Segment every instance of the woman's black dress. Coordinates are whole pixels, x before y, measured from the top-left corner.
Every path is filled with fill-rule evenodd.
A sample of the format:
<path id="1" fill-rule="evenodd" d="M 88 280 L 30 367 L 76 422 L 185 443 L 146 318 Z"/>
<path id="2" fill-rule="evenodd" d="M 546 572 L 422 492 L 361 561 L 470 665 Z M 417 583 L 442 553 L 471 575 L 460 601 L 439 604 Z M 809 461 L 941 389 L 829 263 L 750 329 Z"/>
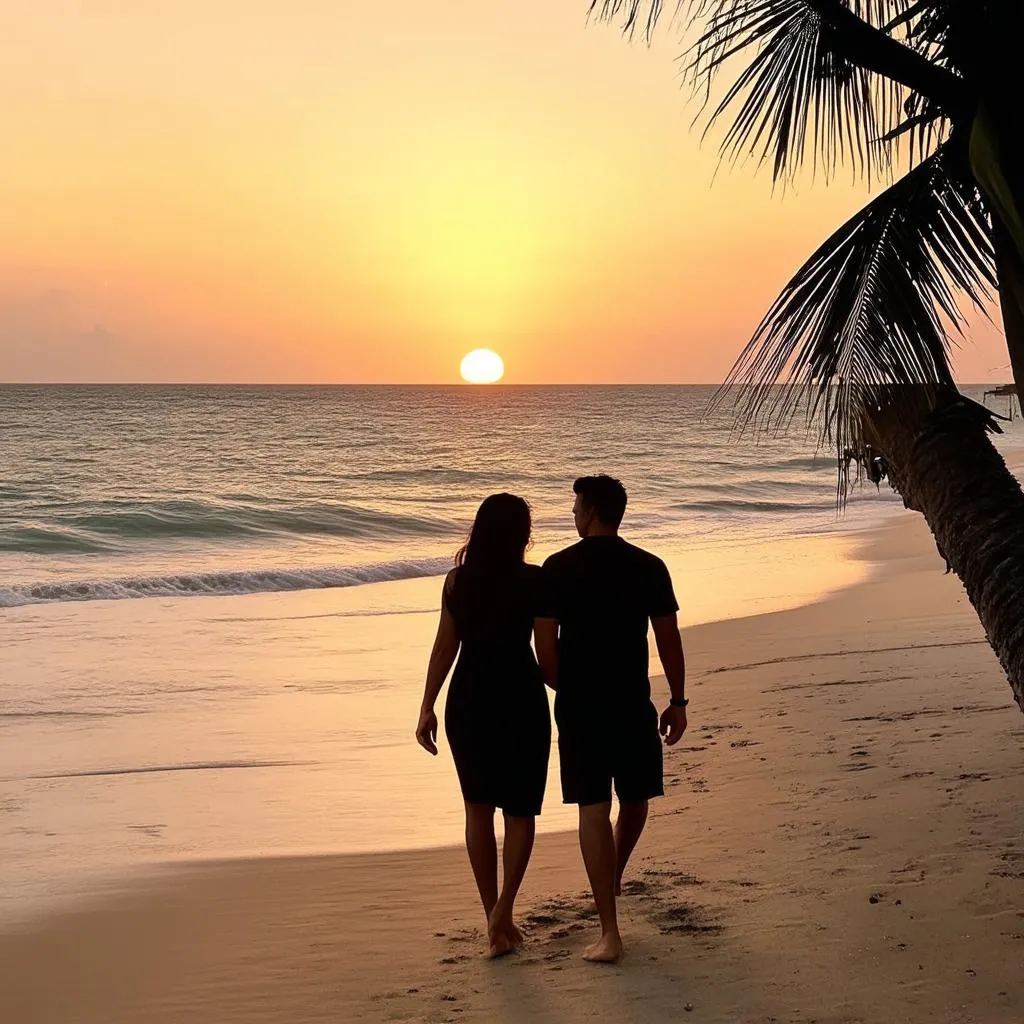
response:
<path id="1" fill-rule="evenodd" d="M 530 644 L 541 570 L 537 566 L 523 565 L 498 581 L 459 578 L 466 568 L 455 569 L 446 582 L 443 600 L 455 621 L 462 646 L 446 703 L 445 726 L 465 801 L 498 807 L 510 816 L 531 817 L 541 813 L 551 741 L 549 708 L 543 679 Z"/>

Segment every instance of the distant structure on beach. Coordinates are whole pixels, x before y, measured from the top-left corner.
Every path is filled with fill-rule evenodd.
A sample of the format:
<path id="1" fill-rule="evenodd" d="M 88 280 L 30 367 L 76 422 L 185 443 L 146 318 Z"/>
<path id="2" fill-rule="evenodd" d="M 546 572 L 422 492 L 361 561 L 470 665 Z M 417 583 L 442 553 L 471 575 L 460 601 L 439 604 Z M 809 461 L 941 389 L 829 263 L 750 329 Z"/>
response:
<path id="1" fill-rule="evenodd" d="M 983 400 L 987 406 L 989 396 L 1000 398 L 1006 397 L 1008 410 L 1007 414 L 1010 420 L 1014 421 L 1017 404 L 1018 393 L 1016 385 L 1012 384 L 999 385 L 984 392 Z"/>

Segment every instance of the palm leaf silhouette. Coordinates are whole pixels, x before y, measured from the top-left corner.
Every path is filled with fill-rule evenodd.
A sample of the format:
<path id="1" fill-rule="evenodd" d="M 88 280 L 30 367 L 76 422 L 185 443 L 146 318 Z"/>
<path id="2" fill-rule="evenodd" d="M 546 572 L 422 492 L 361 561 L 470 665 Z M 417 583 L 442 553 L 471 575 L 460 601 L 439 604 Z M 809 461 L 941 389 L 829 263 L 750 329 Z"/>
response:
<path id="1" fill-rule="evenodd" d="M 719 398 L 732 392 L 740 406 L 744 423 L 783 423 L 802 408 L 821 425 L 822 440 L 834 444 L 840 454 L 860 444 L 863 413 L 882 388 L 911 383 L 954 388 L 948 357 L 949 345 L 963 323 L 963 297 L 980 307 L 997 287 L 989 223 L 967 166 L 963 146 L 955 139 L 890 187 L 828 238 L 801 268 L 769 310 L 728 377 Z M 797 387 L 776 388 L 780 382 Z"/>

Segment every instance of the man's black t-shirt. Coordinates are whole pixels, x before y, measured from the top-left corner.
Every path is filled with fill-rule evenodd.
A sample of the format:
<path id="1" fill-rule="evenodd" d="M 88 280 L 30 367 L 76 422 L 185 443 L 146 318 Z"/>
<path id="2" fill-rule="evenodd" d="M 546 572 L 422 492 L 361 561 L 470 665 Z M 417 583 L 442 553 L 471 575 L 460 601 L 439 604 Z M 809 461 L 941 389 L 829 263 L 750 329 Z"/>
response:
<path id="1" fill-rule="evenodd" d="M 590 537 L 546 559 L 539 616 L 559 620 L 559 664 L 557 705 L 564 711 L 589 709 L 601 713 L 626 713 L 650 703 L 648 624 L 650 619 L 675 613 L 678 607 L 667 568 L 660 559 L 616 536 Z"/>

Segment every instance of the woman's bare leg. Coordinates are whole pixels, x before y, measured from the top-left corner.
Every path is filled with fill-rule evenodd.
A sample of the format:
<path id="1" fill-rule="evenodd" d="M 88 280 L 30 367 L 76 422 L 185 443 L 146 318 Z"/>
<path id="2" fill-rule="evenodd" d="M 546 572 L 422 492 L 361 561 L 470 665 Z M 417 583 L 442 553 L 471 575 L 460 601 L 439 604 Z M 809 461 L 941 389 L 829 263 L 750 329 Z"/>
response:
<path id="1" fill-rule="evenodd" d="M 514 922 L 514 904 L 528 867 L 534 844 L 536 827 L 535 818 L 510 816 L 506 813 L 503 852 L 503 885 L 495 907 L 489 919 L 489 928 L 493 944 L 495 937 L 503 935 L 516 947 L 522 944 L 523 936 Z"/>
<path id="2" fill-rule="evenodd" d="M 490 921 L 498 900 L 497 861 L 497 846 L 494 828 L 495 806 L 466 802 L 466 847 L 483 908 L 488 922 L 489 950 L 490 956 L 500 956 L 512 950 L 511 941 L 503 936 L 497 944 L 490 933 Z"/>
<path id="3" fill-rule="evenodd" d="M 490 915 L 497 901 L 498 892 L 497 875 L 497 849 L 494 825 L 495 807 L 466 802 L 466 830 L 465 835 L 467 851 L 485 914 Z"/>

